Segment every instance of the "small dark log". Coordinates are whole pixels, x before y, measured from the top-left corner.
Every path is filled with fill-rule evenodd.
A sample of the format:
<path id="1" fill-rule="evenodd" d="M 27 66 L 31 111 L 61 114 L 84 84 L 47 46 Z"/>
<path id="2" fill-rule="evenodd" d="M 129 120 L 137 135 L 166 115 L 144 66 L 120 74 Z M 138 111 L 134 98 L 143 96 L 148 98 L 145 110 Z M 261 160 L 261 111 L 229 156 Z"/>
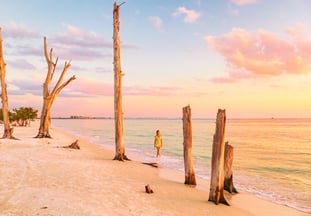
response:
<path id="1" fill-rule="evenodd" d="M 159 164 L 154 162 L 149 162 L 151 163 L 147 162 L 143 162 L 143 164 L 151 166 L 157 168 L 159 167 Z"/>
<path id="2" fill-rule="evenodd" d="M 145 187 L 146 193 L 154 193 L 149 184 L 148 183 Z"/>
<path id="3" fill-rule="evenodd" d="M 236 189 L 233 184 L 233 171 L 232 169 L 234 150 L 233 146 L 229 145 L 227 141 L 225 144 L 225 155 L 224 170 L 225 174 L 224 181 L 224 189 L 230 193 L 238 193 Z"/>

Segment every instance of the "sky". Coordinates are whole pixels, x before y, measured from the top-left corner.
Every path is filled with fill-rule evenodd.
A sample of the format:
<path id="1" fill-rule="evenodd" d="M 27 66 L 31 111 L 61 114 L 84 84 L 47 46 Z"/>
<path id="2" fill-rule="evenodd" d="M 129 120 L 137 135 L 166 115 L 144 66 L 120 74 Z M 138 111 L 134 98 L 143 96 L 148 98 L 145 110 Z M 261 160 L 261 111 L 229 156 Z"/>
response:
<path id="1" fill-rule="evenodd" d="M 121 64 L 123 75 L 123 107 L 124 117 L 165 117 L 177 118 L 182 117 L 182 107 L 190 105 L 193 118 L 215 118 L 218 109 L 225 109 L 228 118 L 296 118 L 311 117 L 311 1 L 307 0 L 143 0 L 125 0 L 120 10 Z M 47 64 L 44 56 L 43 39 L 46 35 L 48 48 L 53 48 L 54 59 L 59 58 L 54 83 L 67 61 L 72 65 L 66 75 L 66 79 L 74 75 L 76 79 L 63 89 L 53 104 L 52 117 L 67 117 L 73 115 L 101 117 L 114 117 L 114 95 L 113 47 L 113 0 L 1 0 L 0 26 L 2 30 L 4 56 L 6 67 L 6 78 L 10 109 L 29 106 L 41 111 L 42 103 L 42 88 L 47 72 Z M 52 82 L 50 89 L 54 87 Z"/>

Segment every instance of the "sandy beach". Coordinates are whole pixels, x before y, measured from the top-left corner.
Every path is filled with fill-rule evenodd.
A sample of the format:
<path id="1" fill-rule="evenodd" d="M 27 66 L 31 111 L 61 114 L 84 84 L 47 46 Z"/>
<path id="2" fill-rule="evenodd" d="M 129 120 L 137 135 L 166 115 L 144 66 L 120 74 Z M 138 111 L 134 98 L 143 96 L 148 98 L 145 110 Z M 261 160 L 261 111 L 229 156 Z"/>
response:
<path id="1" fill-rule="evenodd" d="M 144 164 L 138 160 L 122 162 L 112 160 L 114 152 L 106 149 L 95 143 L 91 143 L 86 140 L 79 139 L 80 150 L 61 148 L 69 145 L 77 139 L 72 135 L 53 127 L 50 132 L 54 139 L 34 139 L 38 129 L 37 122 L 30 127 L 18 127 L 14 128 L 14 135 L 20 140 L 0 140 L 0 215 L 56 215 L 139 215 L 235 215 L 239 216 L 254 215 L 303 216 L 307 214 L 285 206 L 275 204 L 244 192 L 232 196 L 227 194 L 230 198 L 232 206 L 216 205 L 208 201 L 209 182 L 197 178 L 197 187 L 193 188 L 183 184 L 184 178 L 183 173 L 176 172 L 160 168 L 155 168 Z M 149 184 L 154 191 L 154 194 L 146 194 L 145 189 L 145 184 Z M 127 155 L 130 159 L 132 155 Z"/>

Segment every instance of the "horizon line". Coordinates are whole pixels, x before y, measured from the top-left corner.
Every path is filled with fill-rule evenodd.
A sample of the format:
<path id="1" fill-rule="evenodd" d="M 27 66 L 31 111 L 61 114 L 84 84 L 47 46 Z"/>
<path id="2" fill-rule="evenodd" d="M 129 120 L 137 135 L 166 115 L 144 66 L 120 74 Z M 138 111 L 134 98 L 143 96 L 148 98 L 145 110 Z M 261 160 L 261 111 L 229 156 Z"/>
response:
<path id="1" fill-rule="evenodd" d="M 235 120 L 240 120 L 263 119 L 277 120 L 293 119 L 311 119 L 311 117 L 232 117 L 226 119 Z M 64 117 L 58 116 L 60 117 L 51 117 L 51 119 L 86 119 L 84 120 L 91 119 L 113 119 L 114 121 L 114 117 L 108 116 L 77 116 L 73 117 L 69 116 Z M 139 117 L 135 116 L 137 117 L 124 117 L 124 119 L 138 119 L 136 120 L 143 119 L 164 120 L 175 120 L 179 119 L 182 120 L 182 117 Z M 212 120 L 217 118 L 215 117 L 195 117 L 191 119 L 198 120 Z M 38 118 L 36 119 L 41 119 L 39 118 Z"/>

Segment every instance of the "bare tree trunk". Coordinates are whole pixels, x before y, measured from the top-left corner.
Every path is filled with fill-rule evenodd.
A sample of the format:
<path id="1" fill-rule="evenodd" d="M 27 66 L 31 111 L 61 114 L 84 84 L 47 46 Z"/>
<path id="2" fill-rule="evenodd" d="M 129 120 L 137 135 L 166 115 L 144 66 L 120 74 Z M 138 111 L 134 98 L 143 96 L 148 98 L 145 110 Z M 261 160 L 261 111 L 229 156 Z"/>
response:
<path id="1" fill-rule="evenodd" d="M 9 117 L 8 98 L 6 84 L 5 80 L 6 70 L 6 65 L 4 61 L 4 57 L 2 43 L 3 42 L 2 35 L 2 30 L 0 27 L 0 64 L 1 82 L 1 86 L 2 94 L 1 92 L 2 103 L 2 107 L 4 126 L 4 133 L 2 138 L 13 139 L 11 138 L 15 139 L 13 136 L 13 128 L 11 128 Z"/>
<path id="2" fill-rule="evenodd" d="M 211 181 L 210 188 L 209 201 L 212 201 L 216 203 L 214 204 L 222 203 L 228 205 L 229 205 L 229 203 L 226 199 L 224 195 L 224 159 L 225 141 L 224 143 L 225 135 L 226 115 L 224 110 L 219 109 L 217 115 L 216 124 L 216 128 L 215 133 L 213 139 L 212 158 L 211 169 Z"/>
<path id="3" fill-rule="evenodd" d="M 192 185 L 196 185 L 196 181 L 193 163 L 192 154 L 192 127 L 191 112 L 190 105 L 183 107 L 183 134 L 184 140 L 183 144 L 184 156 L 185 176 L 185 180 L 184 184 Z"/>
<path id="4" fill-rule="evenodd" d="M 116 148 L 114 160 L 118 160 L 123 161 L 128 159 L 125 154 L 125 150 L 123 140 L 123 122 L 122 99 L 122 78 L 124 75 L 121 70 L 120 55 L 120 27 L 119 14 L 120 6 L 124 3 L 118 5 L 114 1 L 113 8 L 113 38 L 114 44 L 113 42 L 114 50 L 114 100 L 115 134 L 115 142 Z"/>
<path id="5" fill-rule="evenodd" d="M 224 161 L 225 159 L 224 166 L 224 185 L 224 189 L 231 193 L 233 193 L 231 192 L 237 193 L 237 191 L 233 184 L 233 173 L 232 169 L 234 150 L 233 146 L 229 145 L 227 141 L 225 144 L 225 154 Z"/>
<path id="6" fill-rule="evenodd" d="M 43 103 L 40 120 L 40 125 L 38 135 L 37 134 L 36 138 L 51 138 L 51 136 L 49 132 L 50 122 L 51 122 L 50 118 L 50 114 L 51 104 L 49 100 L 44 98 Z"/>
<path id="7" fill-rule="evenodd" d="M 50 51 L 48 54 L 48 49 L 46 39 L 46 37 L 44 37 L 44 46 L 45 58 L 48 65 L 48 70 L 47 75 L 45 81 L 43 85 L 43 104 L 41 114 L 39 131 L 36 137 L 37 138 L 51 138 L 51 134 L 50 136 L 49 131 L 51 120 L 51 115 L 50 115 L 53 102 L 57 96 L 65 86 L 66 86 L 77 77 L 73 76 L 71 77 L 65 82 L 63 82 L 64 77 L 71 65 L 70 63 L 65 62 L 65 64 L 62 72 L 59 78 L 52 91 L 51 93 L 49 90 L 49 86 L 52 81 L 56 68 L 58 60 L 58 58 L 56 58 L 55 64 L 53 61 L 53 49 L 50 49 Z"/>

